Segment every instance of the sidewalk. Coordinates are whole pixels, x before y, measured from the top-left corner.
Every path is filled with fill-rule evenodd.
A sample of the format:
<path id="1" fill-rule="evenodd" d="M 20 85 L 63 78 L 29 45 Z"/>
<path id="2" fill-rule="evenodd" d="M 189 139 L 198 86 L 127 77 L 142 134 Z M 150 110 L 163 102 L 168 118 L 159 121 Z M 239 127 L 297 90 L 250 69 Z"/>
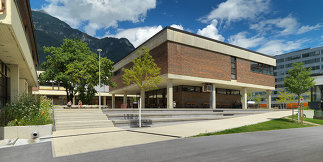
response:
<path id="1" fill-rule="evenodd" d="M 201 121 L 189 123 L 176 124 L 164 126 L 145 128 L 139 128 L 128 130 L 115 127 L 107 128 L 80 129 L 56 131 L 53 135 L 53 144 L 54 156 L 63 156 L 107 149 L 155 142 L 176 139 L 182 137 L 187 137 L 199 134 L 201 133 L 218 131 L 262 122 L 291 115 L 291 111 L 277 111 L 260 114 L 252 115 L 219 120 L 215 120 Z"/>
<path id="2" fill-rule="evenodd" d="M 136 129 L 137 130 L 143 132 L 163 134 L 182 137 L 188 137 L 200 134 L 201 133 L 214 132 L 243 126 L 248 125 L 254 124 L 271 120 L 271 119 L 275 119 L 291 115 L 291 111 L 277 111 L 273 112 L 264 113 L 260 114 L 250 115 L 245 116 L 232 118 L 217 120 L 212 120 L 202 121 L 191 123 L 180 124 L 157 127 L 146 128 Z"/>

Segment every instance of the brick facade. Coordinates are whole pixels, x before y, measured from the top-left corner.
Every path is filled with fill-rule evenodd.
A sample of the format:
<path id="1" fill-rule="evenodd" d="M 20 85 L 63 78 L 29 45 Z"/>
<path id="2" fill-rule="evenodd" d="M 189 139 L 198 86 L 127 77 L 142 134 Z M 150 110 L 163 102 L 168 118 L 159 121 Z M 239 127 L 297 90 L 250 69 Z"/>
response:
<path id="1" fill-rule="evenodd" d="M 189 76 L 207 78 L 215 79 L 224 80 L 230 81 L 231 79 L 230 56 L 225 55 L 196 48 L 175 43 L 171 42 L 168 42 L 168 72 L 172 74 L 184 75 Z"/>
<path id="2" fill-rule="evenodd" d="M 267 75 L 259 73 L 253 72 L 251 70 L 251 62 L 246 60 L 240 59 L 237 58 L 237 81 L 239 82 L 253 84 L 268 86 L 272 86 L 273 88 L 275 85 L 275 77 L 271 75 Z"/>
<path id="3" fill-rule="evenodd" d="M 166 42 L 151 50 L 150 49 L 150 53 L 155 61 L 155 62 L 160 69 L 161 67 L 161 75 L 164 74 L 166 74 L 168 71 L 167 65 L 168 67 L 167 60 L 168 57 L 167 52 L 167 44 Z M 115 76 L 114 75 L 112 79 L 115 83 L 116 81 L 117 87 L 115 88 L 110 88 L 110 90 L 113 90 L 119 88 L 125 87 L 125 83 L 124 85 L 122 78 L 123 73 L 122 69 L 119 74 Z M 123 67 L 127 69 L 128 69 L 133 65 L 132 62 L 130 63 Z"/>
<path id="4" fill-rule="evenodd" d="M 201 49 L 172 42 L 168 41 L 151 50 L 150 53 L 155 60 L 157 66 L 161 68 L 161 75 L 169 73 L 171 74 L 184 75 L 188 76 L 206 78 L 223 80 L 230 81 L 231 79 L 231 56 L 226 55 Z M 259 85 L 270 86 L 275 87 L 275 80 L 274 76 L 259 73 L 251 72 L 250 64 L 251 62 L 247 60 L 237 58 L 236 67 L 237 65 L 237 81 L 243 83 L 255 84 Z M 117 88 L 121 88 L 125 86 L 122 82 L 123 82 L 122 77 L 123 72 L 122 71 L 117 75 L 112 78 L 117 84 Z M 128 63 L 124 68 L 130 68 L 132 65 L 132 63 Z M 112 91 L 116 88 L 111 88 Z"/>

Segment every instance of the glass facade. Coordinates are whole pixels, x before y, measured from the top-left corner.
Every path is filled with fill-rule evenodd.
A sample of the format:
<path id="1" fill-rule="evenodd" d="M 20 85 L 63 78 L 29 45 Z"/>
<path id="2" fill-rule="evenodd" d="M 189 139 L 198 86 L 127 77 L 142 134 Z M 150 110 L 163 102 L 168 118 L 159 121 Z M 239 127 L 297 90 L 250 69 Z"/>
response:
<path id="1" fill-rule="evenodd" d="M 311 102 L 321 102 L 322 99 L 323 85 L 317 85 L 312 88 L 311 89 Z"/>
<path id="2" fill-rule="evenodd" d="M 9 84 L 10 82 L 8 76 L 8 72 L 9 70 L 7 66 L 0 60 L 0 69 L 1 67 L 0 72 L 0 108 L 4 107 L 9 100 L 10 100 L 9 87 L 10 87 Z"/>

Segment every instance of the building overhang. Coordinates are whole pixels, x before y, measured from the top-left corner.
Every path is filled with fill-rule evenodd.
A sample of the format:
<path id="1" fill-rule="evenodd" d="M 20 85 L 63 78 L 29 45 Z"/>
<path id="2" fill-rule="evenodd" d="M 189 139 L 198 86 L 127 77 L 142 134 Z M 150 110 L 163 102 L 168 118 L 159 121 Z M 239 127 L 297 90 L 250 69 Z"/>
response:
<path id="1" fill-rule="evenodd" d="M 203 83 L 208 83 L 215 84 L 216 88 L 230 89 L 241 90 L 245 88 L 250 92 L 262 91 L 271 90 L 275 90 L 275 88 L 276 87 L 253 84 L 238 82 L 235 80 L 228 81 L 222 80 L 205 78 L 188 76 L 183 75 L 171 74 L 163 74 L 165 75 L 161 75 L 162 81 L 157 85 L 158 89 L 165 88 L 167 87 L 167 82 L 168 80 L 172 80 L 173 86 L 185 85 L 192 86 L 202 86 Z M 139 88 L 135 85 L 131 85 L 127 86 L 110 91 L 109 93 L 113 94 L 124 94 L 126 91 L 128 95 L 129 94 L 135 95 L 139 93 L 141 93 L 140 92 Z"/>
<path id="2" fill-rule="evenodd" d="M 114 64 L 114 72 L 120 69 L 129 63 L 133 60 L 138 57 L 137 51 L 144 47 L 150 50 L 158 46 L 167 41 L 181 44 L 197 48 L 215 52 L 240 58 L 247 60 L 265 64 L 273 66 L 276 66 L 276 59 L 273 57 L 243 48 L 206 37 L 198 35 L 181 30 L 170 27 L 166 27 L 161 31 L 156 34 L 145 42 L 137 47 L 136 49 L 131 52 L 125 57 L 118 62 Z"/>
<path id="3" fill-rule="evenodd" d="M 26 79 L 30 87 L 31 86 L 37 86 L 37 77 L 35 67 L 38 63 L 38 58 L 37 51 L 34 38 L 30 38 L 34 36 L 31 21 L 31 17 L 29 20 L 25 19 L 23 21 L 21 14 L 27 14 L 25 13 L 19 13 L 17 4 L 12 0 L 8 0 L 6 4 L 6 9 L 4 13 L 0 13 L 0 34 L 1 32 L 0 41 L 0 58 L 4 63 L 8 64 L 10 69 L 10 65 L 19 65 L 19 79 Z M 29 0 L 25 2 L 29 4 Z"/>

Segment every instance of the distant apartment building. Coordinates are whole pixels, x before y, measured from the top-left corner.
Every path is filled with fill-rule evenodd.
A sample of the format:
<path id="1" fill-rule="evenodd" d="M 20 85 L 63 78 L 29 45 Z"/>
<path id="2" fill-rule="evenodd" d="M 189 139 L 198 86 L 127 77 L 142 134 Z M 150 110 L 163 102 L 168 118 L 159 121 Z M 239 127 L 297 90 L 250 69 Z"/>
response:
<path id="1" fill-rule="evenodd" d="M 279 95 L 278 90 L 280 89 L 284 89 L 283 84 L 285 78 L 288 74 L 288 70 L 292 68 L 292 64 L 295 62 L 300 62 L 304 63 L 304 67 L 308 68 L 312 68 L 312 75 L 316 77 L 316 83 L 320 75 L 323 75 L 323 46 L 320 47 L 304 49 L 275 56 L 276 60 L 276 68 L 274 73 L 275 77 L 275 89 L 272 94 L 272 102 L 273 106 L 279 107 L 281 104 L 276 101 Z M 311 97 L 309 95 L 303 94 L 303 98 L 306 104 L 309 102 Z M 289 104 L 288 107 L 294 106 L 295 108 L 296 104 L 296 100 L 293 104 Z M 321 100 L 321 98 L 317 94 L 315 100 Z M 315 87 L 318 88 L 318 86 Z M 312 99 L 314 99 L 313 96 Z"/>
<path id="2" fill-rule="evenodd" d="M 144 108 L 164 108 L 173 109 L 176 104 L 177 108 L 240 108 L 247 109 L 247 93 L 251 92 L 266 91 L 268 94 L 275 89 L 275 78 L 273 74 L 273 69 L 276 64 L 275 58 L 253 51 L 212 39 L 170 27 L 166 27 L 139 46 L 125 57 L 114 64 L 114 75 L 112 79 L 118 84 L 116 88 L 111 88 L 112 102 L 116 98 L 112 97 L 117 94 L 126 96 L 130 94 L 135 95 L 139 95 L 140 91 L 135 85 L 125 85 L 122 80 L 123 68 L 128 68 L 132 66 L 131 60 L 138 58 L 137 51 L 144 47 L 148 48 L 158 67 L 161 68 L 161 75 L 162 81 L 158 85 L 158 89 L 145 92 L 142 104 Z M 272 95 L 267 95 L 266 100 L 270 105 Z M 113 104 L 112 107 L 118 107 L 121 105 Z"/>
<path id="3" fill-rule="evenodd" d="M 1 0 L 0 7 L 0 108 L 10 101 L 15 101 L 20 94 L 27 93 L 31 93 L 33 87 L 37 86 L 37 76 L 35 68 L 38 64 L 39 60 L 38 55 L 33 24 L 29 0 Z"/>

